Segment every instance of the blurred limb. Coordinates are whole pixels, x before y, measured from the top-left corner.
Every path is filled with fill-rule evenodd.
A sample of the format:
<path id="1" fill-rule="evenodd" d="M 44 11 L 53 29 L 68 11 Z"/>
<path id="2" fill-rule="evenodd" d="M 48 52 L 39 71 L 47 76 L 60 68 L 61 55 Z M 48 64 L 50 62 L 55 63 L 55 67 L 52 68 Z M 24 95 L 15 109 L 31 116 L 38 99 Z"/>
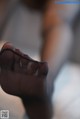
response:
<path id="1" fill-rule="evenodd" d="M 27 113 L 30 119 L 50 119 L 51 115 L 50 107 L 51 107 L 47 97 L 46 88 L 46 78 L 48 71 L 47 63 L 43 62 L 39 62 L 35 61 L 29 57 L 30 56 L 24 54 L 19 50 L 14 48 L 10 43 L 5 43 L 7 44 L 4 44 L 1 50 L 0 55 L 0 66 L 1 70 L 0 75 L 0 84 L 3 90 L 7 93 L 11 95 L 19 96 L 22 100 Z"/>
<path id="2" fill-rule="evenodd" d="M 8 21 L 13 12 L 14 11 L 17 4 L 20 0 L 0 0 L 0 40 L 3 34 L 4 30 L 4 29 L 6 25 L 6 24 Z"/>
<path id="3" fill-rule="evenodd" d="M 60 70 L 60 69 L 65 62 L 69 56 L 70 50 L 71 52 L 72 42 L 72 33 L 70 27 L 66 24 L 62 24 L 61 26 L 55 27 L 55 30 L 51 31 L 50 35 L 49 33 L 50 36 L 45 39 L 47 40 L 43 42 L 45 42 L 43 49 L 42 60 L 48 62 L 49 72 L 48 71 L 47 82 L 47 88 L 49 95 L 52 95 L 53 89 L 53 82 L 55 79 Z"/>
<path id="4" fill-rule="evenodd" d="M 72 30 L 70 25 L 69 22 L 70 21 L 72 21 L 75 16 L 76 12 L 78 11 L 76 9 L 75 15 L 74 13 L 75 8 L 77 9 L 77 5 L 76 8 L 75 5 L 67 5 L 61 4 L 63 5 L 53 3 L 53 1 L 49 1 L 45 8 L 45 10 L 43 16 L 43 35 L 44 39 L 43 44 L 41 58 L 41 60 L 44 61 L 48 62 L 49 70 L 49 72 L 47 78 L 47 88 L 49 96 L 51 96 L 53 91 L 53 82 L 55 79 L 61 67 L 67 59 L 69 56 L 70 51 L 72 46 L 73 38 Z M 69 7 L 70 9 L 72 6 L 72 11 L 69 11 Z M 74 16 L 71 16 L 72 15 Z"/>

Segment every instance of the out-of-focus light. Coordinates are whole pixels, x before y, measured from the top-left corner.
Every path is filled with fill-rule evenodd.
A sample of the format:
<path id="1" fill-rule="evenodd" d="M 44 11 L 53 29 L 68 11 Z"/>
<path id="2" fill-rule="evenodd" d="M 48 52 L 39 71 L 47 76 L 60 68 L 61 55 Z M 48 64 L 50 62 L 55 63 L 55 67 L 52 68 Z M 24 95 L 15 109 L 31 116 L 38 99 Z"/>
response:
<path id="1" fill-rule="evenodd" d="M 56 4 L 80 4 L 80 1 L 76 1 L 72 0 L 72 1 L 65 0 L 63 1 L 55 1 Z"/>

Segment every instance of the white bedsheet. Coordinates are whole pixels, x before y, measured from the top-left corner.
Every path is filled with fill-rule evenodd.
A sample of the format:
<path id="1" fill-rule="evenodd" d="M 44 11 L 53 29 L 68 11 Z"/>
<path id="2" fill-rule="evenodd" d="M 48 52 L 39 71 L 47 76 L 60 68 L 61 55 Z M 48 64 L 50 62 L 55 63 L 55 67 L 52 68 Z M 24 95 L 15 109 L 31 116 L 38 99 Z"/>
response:
<path id="1" fill-rule="evenodd" d="M 59 75 L 55 83 L 55 92 L 53 97 L 54 107 L 54 115 L 55 119 L 80 119 L 80 66 L 75 64 L 71 64 L 69 63 L 65 65 Z"/>

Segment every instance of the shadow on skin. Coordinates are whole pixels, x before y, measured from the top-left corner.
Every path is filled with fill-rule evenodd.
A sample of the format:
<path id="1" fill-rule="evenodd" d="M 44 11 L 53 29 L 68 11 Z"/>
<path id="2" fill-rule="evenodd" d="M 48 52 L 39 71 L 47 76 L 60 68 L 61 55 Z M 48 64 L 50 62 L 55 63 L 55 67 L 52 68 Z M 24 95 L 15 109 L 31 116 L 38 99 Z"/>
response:
<path id="1" fill-rule="evenodd" d="M 48 98 L 46 87 L 46 79 L 48 71 L 48 68 L 47 63 L 43 62 L 38 62 L 33 60 L 28 56 L 24 54 L 17 49 L 14 49 L 10 44 L 6 43 L 3 47 L 0 54 L 0 64 L 1 68 L 0 81 L 2 89 L 7 93 L 13 95 L 21 97 L 26 110 L 27 110 L 28 116 L 29 114 L 30 119 L 50 119 L 51 111 L 49 113 L 50 108 L 49 107 L 51 106 L 49 101 Z"/>

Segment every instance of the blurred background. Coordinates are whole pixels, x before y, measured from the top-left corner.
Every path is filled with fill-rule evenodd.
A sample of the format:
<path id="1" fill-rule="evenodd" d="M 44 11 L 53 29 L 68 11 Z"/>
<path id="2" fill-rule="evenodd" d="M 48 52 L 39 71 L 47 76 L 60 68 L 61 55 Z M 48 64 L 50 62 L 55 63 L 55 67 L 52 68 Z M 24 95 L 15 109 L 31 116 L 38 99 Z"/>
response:
<path id="1" fill-rule="evenodd" d="M 40 60 L 40 52 L 42 44 L 42 39 L 43 39 L 41 35 L 42 21 L 42 14 L 40 10 L 42 9 L 44 4 L 45 4 L 45 0 L 43 2 L 42 0 L 38 2 L 37 0 L 21 0 L 23 1 L 17 0 L 0 0 L 0 44 L 1 48 L 3 43 L 4 45 L 4 42 L 11 42 L 14 46 L 18 48 L 25 53 L 32 57 L 33 59 Z M 78 9 L 80 6 L 80 5 L 74 5 L 74 8 L 76 9 L 73 9 L 73 5 L 69 5 L 70 9 L 72 7 L 70 10 L 74 11 L 79 11 L 74 20 L 74 22 L 72 25 L 71 23 L 68 25 L 71 25 L 73 30 L 73 39 L 72 46 L 69 59 L 68 60 L 63 66 L 60 71 L 56 79 L 55 84 L 55 92 L 54 92 L 52 100 L 53 102 L 54 115 L 53 119 L 80 119 L 80 9 L 78 10 Z M 8 95 L 2 91 L 1 87 L 0 90 L 0 110 L 10 110 L 10 119 L 22 119 L 27 118 L 25 115 L 25 111 L 20 99 L 16 97 Z"/>

